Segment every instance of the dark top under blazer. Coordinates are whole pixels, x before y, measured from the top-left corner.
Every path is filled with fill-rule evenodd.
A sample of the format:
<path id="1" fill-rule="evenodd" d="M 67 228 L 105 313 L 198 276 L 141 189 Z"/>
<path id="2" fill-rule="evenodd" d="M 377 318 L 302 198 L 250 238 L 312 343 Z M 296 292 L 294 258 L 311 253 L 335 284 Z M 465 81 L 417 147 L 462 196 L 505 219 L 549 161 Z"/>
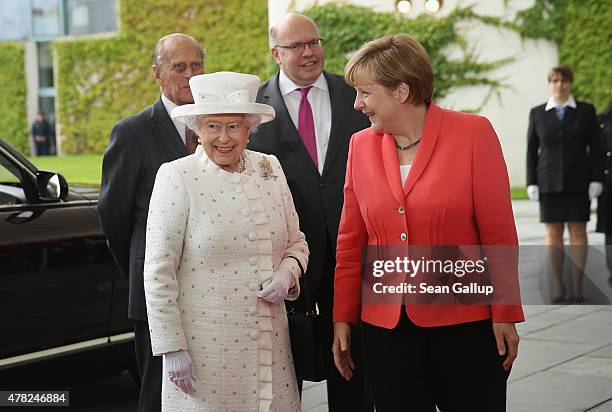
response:
<path id="1" fill-rule="evenodd" d="M 346 84 L 341 76 L 324 72 L 329 91 L 332 114 L 332 120 L 328 147 L 322 174 L 320 175 L 302 141 L 288 111 L 279 87 L 279 73 L 261 86 L 256 101 L 274 106 L 277 115 L 274 121 L 262 124 L 250 138 L 249 149 L 275 155 L 279 160 L 284 170 L 300 221 L 300 229 L 304 233 L 310 249 L 310 255 L 307 276 L 309 288 L 316 296 L 322 279 L 325 265 L 327 238 L 331 239 L 334 257 L 339 223 L 343 202 L 343 191 L 349 142 L 352 134 L 370 126 L 369 122 L 363 114 L 353 109 L 355 90 Z M 334 273 L 324 274 L 331 277 Z"/>
<path id="2" fill-rule="evenodd" d="M 128 318 L 147 322 L 147 317 L 143 279 L 143 273 L 148 207 L 156 175 L 161 164 L 172 161 L 187 155 L 186 148 L 166 110 L 160 98 L 156 102 L 139 113 L 125 118 L 118 122 L 111 131 L 110 142 L 104 157 L 102 169 L 102 184 L 98 207 L 99 219 L 108 242 L 109 248 L 122 272 L 129 275 L 129 295 Z"/>
<path id="3" fill-rule="evenodd" d="M 556 193 L 561 192 L 578 194 L 587 192 L 590 181 L 602 181 L 602 174 L 601 147 L 594 106 L 588 103 L 577 102 L 576 110 L 568 106 L 563 121 L 559 121 L 554 109 L 545 112 L 545 103 L 533 108 L 530 113 L 528 132 L 527 157 L 527 185 L 538 185 L 541 193 Z"/>

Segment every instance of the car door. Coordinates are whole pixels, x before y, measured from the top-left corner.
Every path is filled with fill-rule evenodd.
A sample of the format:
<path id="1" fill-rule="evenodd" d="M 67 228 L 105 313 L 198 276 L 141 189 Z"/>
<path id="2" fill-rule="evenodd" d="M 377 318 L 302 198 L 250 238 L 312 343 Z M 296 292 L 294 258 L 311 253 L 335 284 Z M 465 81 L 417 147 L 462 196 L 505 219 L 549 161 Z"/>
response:
<path id="1" fill-rule="evenodd" d="M 94 206 L 91 201 L 71 193 L 66 200 L 40 201 L 35 184 L 36 175 L 0 146 L 0 322 L 3 331 L 0 343 L 0 366 L 6 366 L 7 358 L 23 360 L 46 349 L 56 348 L 55 353 L 61 354 L 62 350 L 73 350 L 106 341 L 112 293 L 112 261 L 99 228 Z"/>

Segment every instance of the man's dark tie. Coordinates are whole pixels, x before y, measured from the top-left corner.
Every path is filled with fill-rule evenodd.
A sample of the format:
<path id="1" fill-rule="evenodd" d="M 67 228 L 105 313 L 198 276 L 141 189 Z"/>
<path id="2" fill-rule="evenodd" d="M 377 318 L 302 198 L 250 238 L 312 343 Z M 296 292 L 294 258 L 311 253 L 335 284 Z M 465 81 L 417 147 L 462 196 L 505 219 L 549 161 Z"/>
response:
<path id="1" fill-rule="evenodd" d="M 566 111 L 567 107 L 563 106 L 565 107 L 556 107 L 555 110 L 557 117 L 559 121 L 563 121 Z"/>
<path id="2" fill-rule="evenodd" d="M 312 86 L 297 89 L 301 94 L 301 98 L 298 117 L 298 132 L 316 167 L 318 165 L 318 161 L 316 143 L 314 122 L 312 109 L 307 97 L 308 93 L 312 89 Z"/>
<path id="3" fill-rule="evenodd" d="M 186 147 L 188 154 L 192 154 L 196 152 L 195 151 L 199 143 L 198 142 L 198 136 L 192 129 L 188 128 L 186 128 L 185 133 L 186 143 Z"/>

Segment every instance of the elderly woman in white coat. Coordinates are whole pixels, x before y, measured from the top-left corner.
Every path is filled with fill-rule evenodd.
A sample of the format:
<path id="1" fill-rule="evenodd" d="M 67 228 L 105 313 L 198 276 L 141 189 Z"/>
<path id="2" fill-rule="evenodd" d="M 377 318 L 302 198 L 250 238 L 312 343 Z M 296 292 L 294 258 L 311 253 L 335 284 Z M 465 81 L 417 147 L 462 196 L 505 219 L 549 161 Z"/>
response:
<path id="1" fill-rule="evenodd" d="M 193 155 L 162 165 L 157 175 L 149 208 L 147 231 L 144 281 L 153 355 L 163 355 L 162 409 L 168 411 L 300 411 L 300 403 L 290 345 L 284 299 L 296 299 L 299 293 L 300 264 L 305 271 L 308 258 L 308 247 L 302 232 L 286 180 L 278 160 L 273 156 L 245 150 L 249 134 L 257 124 L 274 119 L 274 110 L 271 106 L 254 103 L 259 85 L 258 76 L 226 72 L 193 76 L 189 82 L 195 103 L 174 108 L 171 116 L 198 133 L 201 144 Z"/>

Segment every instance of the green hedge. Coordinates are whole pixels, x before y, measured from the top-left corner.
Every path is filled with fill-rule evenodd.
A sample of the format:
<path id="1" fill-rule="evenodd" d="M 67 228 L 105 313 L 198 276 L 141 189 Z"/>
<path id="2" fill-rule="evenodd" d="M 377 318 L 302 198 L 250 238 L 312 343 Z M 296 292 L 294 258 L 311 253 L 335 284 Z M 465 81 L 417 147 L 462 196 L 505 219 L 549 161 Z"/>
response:
<path id="1" fill-rule="evenodd" d="M 566 25 L 559 50 L 560 62 L 570 65 L 575 73 L 574 87 L 573 91 L 577 98 L 594 103 L 599 113 L 612 104 L 612 7 L 609 1 L 597 0 L 588 0 L 578 1 L 570 1 L 565 13 Z"/>
<path id="2" fill-rule="evenodd" d="M 607 0 L 535 0 L 534 6 L 519 12 L 514 27 L 524 38 L 544 38 L 556 42 L 559 48 L 559 63 L 569 65 L 574 72 L 573 94 L 579 99 L 594 103 L 598 111 L 602 111 L 612 104 L 612 30 L 612 8 Z"/>
<path id="3" fill-rule="evenodd" d="M 238 71 L 256 74 L 263 78 L 266 76 L 267 50 L 267 0 L 195 0 L 176 2 L 168 2 L 161 0 L 120 0 L 120 33 L 117 37 L 82 40 L 59 40 L 53 43 L 57 59 L 56 80 L 61 128 L 62 150 L 66 153 L 102 153 L 107 146 L 110 129 L 120 118 L 138 111 L 158 98 L 159 90 L 151 70 L 152 53 L 157 40 L 168 33 L 179 32 L 190 34 L 203 43 L 208 53 L 205 68 L 206 72 L 225 70 Z"/>
<path id="4" fill-rule="evenodd" d="M 28 151 L 28 126 L 26 110 L 26 88 L 24 66 L 24 48 L 22 44 L 16 43 L 0 43 L 0 86 L 3 96 L 0 100 L 0 138 L 4 139 L 21 151 L 27 153 Z"/>
<path id="5" fill-rule="evenodd" d="M 566 19 L 565 15 L 567 6 L 571 0 L 536 0 L 530 8 L 518 11 L 514 21 L 509 23 L 509 26 L 518 32 L 523 38 L 543 38 L 548 39 L 558 44 L 563 40 L 566 23 Z"/>
<path id="6" fill-rule="evenodd" d="M 481 62 L 467 50 L 467 42 L 455 29 L 455 24 L 462 20 L 476 19 L 489 24 L 501 25 L 501 19 L 480 16 L 473 12 L 472 7 L 456 8 L 446 17 L 434 17 L 428 14 L 422 14 L 413 19 L 400 18 L 396 13 L 384 12 L 375 12 L 369 8 L 351 5 L 326 4 L 309 9 L 305 13 L 316 21 L 320 28 L 322 38 L 329 40 L 325 43 L 326 69 L 333 72 L 342 73 L 350 53 L 356 50 L 365 42 L 384 35 L 403 32 L 411 34 L 421 42 L 431 57 L 435 80 L 434 100 L 443 97 L 453 88 L 470 85 L 488 85 L 494 89 L 500 86 L 500 82 L 487 78 L 489 71 L 509 61 L 501 60 L 490 62 Z M 458 59 L 449 59 L 442 51 L 449 46 L 455 46 L 463 49 L 462 57 Z"/>

